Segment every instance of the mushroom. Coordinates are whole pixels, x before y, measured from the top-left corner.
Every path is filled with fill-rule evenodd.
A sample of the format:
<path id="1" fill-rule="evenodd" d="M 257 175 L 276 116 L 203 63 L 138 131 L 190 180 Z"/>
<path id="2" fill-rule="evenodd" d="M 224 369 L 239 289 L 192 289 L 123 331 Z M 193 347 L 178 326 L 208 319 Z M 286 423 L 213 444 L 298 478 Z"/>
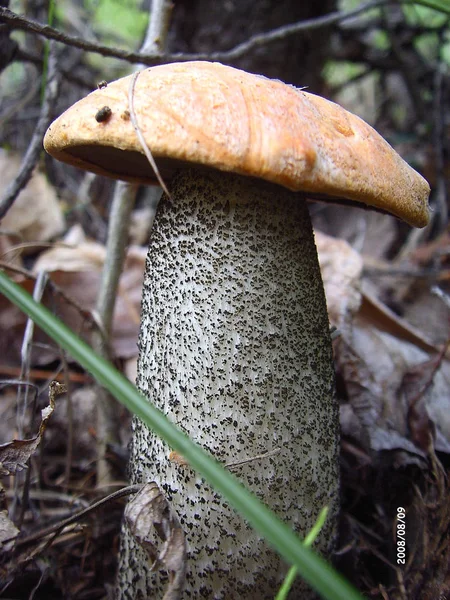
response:
<path id="1" fill-rule="evenodd" d="M 276 81 L 215 63 L 197 62 L 156 66 L 141 72 L 134 87 L 134 109 L 139 128 L 171 193 L 161 199 L 151 236 L 143 292 L 137 386 L 194 440 L 235 471 L 243 483 L 302 535 L 311 527 L 320 509 L 328 504 L 331 516 L 316 545 L 325 555 L 332 551 L 339 500 L 338 408 L 333 393 L 332 353 L 325 299 L 306 198 L 356 203 L 392 214 L 417 227 L 427 225 L 429 185 L 369 125 L 330 101 Z M 169 448 L 135 420 L 130 467 L 133 482 L 156 481 L 175 510 L 187 536 L 189 551 L 186 588 L 187 597 L 246 598 L 273 598 L 288 566 L 181 460 L 174 460 Z M 129 76 L 95 91 L 71 107 L 51 125 L 43 142 L 47 151 L 60 160 L 103 175 L 135 182 L 152 183 L 156 180 L 130 120 Z M 135 542 L 126 533 L 119 578 L 122 598 L 134 598 L 139 591 L 156 596 L 166 580 L 151 571 L 145 559 L 136 558 Z M 108 106 L 108 119 L 99 122 L 95 115 Z M 295 597 L 311 598 L 299 582 Z"/>

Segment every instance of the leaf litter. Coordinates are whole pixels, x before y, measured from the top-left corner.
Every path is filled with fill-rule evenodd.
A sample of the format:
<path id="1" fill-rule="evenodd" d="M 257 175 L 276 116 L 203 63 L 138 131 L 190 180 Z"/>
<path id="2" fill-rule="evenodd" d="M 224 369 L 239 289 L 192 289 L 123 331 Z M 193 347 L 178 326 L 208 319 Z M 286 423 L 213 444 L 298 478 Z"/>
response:
<path id="1" fill-rule="evenodd" d="M 374 263 L 344 241 L 316 231 L 316 235 L 331 324 L 337 327 L 339 334 L 333 343 L 337 373 L 338 397 L 341 406 L 343 485 L 343 511 L 338 562 L 345 573 L 348 562 L 357 561 L 362 567 L 357 571 L 361 590 L 381 577 L 392 587 L 398 584 L 398 571 L 390 554 L 395 546 L 395 536 L 389 525 L 394 517 L 394 504 L 403 502 L 415 520 L 412 567 L 402 573 L 405 589 L 421 590 L 426 588 L 426 565 L 442 579 L 445 570 L 441 563 L 447 556 L 442 537 L 448 529 L 448 511 L 445 507 L 446 484 L 436 465 L 450 453 L 450 422 L 448 406 L 450 383 L 448 352 L 440 342 L 446 323 L 441 321 L 441 331 L 431 331 L 408 321 L 408 295 L 418 281 L 403 282 L 399 304 L 405 307 L 403 316 L 394 311 L 389 303 L 401 290 L 372 276 Z M 101 516 L 89 516 L 89 527 L 73 524 L 52 538 L 47 536 L 11 560 L 9 574 L 26 556 L 27 572 L 35 578 L 42 577 L 41 588 L 46 589 L 40 556 L 52 556 L 60 562 L 51 581 L 63 595 L 76 595 L 90 589 L 88 597 L 99 598 L 106 587 L 95 588 L 99 565 L 88 557 L 99 542 L 93 533 L 93 523 L 116 548 L 122 507 L 115 498 L 109 506 L 107 523 Z M 87 238 L 78 226 L 68 231 L 63 243 L 41 253 L 33 269 L 44 269 L 75 303 L 71 306 L 50 294 L 45 298 L 73 329 L 86 332 L 86 314 L 93 310 L 104 253 L 103 245 Z M 140 297 L 146 250 L 142 247 L 131 247 L 121 285 L 113 343 L 116 357 L 133 363 L 136 356 Z M 48 447 L 60 463 L 69 460 L 72 485 L 81 486 L 88 498 L 94 493 L 89 481 L 95 477 L 95 426 L 76 398 L 74 424 L 79 415 L 75 435 L 72 455 L 60 455 L 65 437 L 47 431 Z M 162 499 L 154 489 L 155 500 L 150 501 L 148 509 L 153 530 L 151 541 L 144 543 L 158 566 L 170 571 L 174 556 L 181 556 L 182 541 L 174 534 L 173 553 L 171 531 L 177 531 L 175 516 L 155 508 Z M 30 512 L 20 528 L 8 517 L 5 509 L 10 502 L 3 497 L 3 539 L 29 535 L 33 520 Z M 5 460 L 16 473 L 25 462 L 21 452 L 27 448 L 33 458 L 43 445 L 34 438 L 22 447 L 18 442 L 16 458 Z M 57 490 L 63 480 L 61 467 L 46 460 L 44 476 Z M 74 577 L 67 577 L 66 570 L 75 560 L 70 551 L 70 547 L 84 549 Z M 53 365 L 57 353 L 41 352 L 31 367 Z M 0 307 L 0 329 L 11 324 L 10 306 Z M 61 493 L 54 506 L 67 515 L 71 510 Z M 170 581 L 180 582 L 183 560 L 179 561 Z M 399 267 L 384 259 L 376 258 L 385 272 Z M 53 509 L 44 506 L 42 515 L 47 522 L 54 519 Z M 115 557 L 103 565 L 112 581 Z M 88 386 L 79 382 L 75 393 L 88 393 Z M 413 257 L 408 269 L 424 269 Z M 426 549 L 440 549 L 440 561 Z M 91 567 L 81 584 L 83 564 Z M 423 286 L 422 297 L 431 296 L 430 287 Z M 63 414 L 54 429 L 65 427 Z M 158 545 L 157 528 L 165 532 Z M 13 443 L 4 452 L 16 452 Z M 124 473 L 125 453 L 119 472 Z M 112 449 L 111 456 L 117 456 L 116 449 Z M 4 546 L 6 556 L 11 547 Z M 64 553 L 54 554 L 58 547 Z M 448 317 L 448 307 L 442 313 Z"/>

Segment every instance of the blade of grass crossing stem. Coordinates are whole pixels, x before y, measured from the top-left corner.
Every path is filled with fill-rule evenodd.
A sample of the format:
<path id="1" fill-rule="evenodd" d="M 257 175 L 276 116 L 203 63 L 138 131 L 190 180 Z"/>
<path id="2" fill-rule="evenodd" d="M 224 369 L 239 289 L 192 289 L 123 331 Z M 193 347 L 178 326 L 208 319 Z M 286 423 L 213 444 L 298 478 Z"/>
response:
<path id="1" fill-rule="evenodd" d="M 306 547 L 310 547 L 317 537 L 324 525 L 328 512 L 328 506 L 325 506 L 321 511 L 315 523 L 303 541 L 303 545 Z M 276 600 L 286 600 L 290 590 L 297 575 L 298 571 L 296 566 L 292 566 L 289 570 L 281 587 L 275 599 Z"/>
<path id="2" fill-rule="evenodd" d="M 363 600 L 358 592 L 329 565 L 321 558 L 305 547 L 293 531 L 242 485 L 235 477 L 169 421 L 166 416 L 142 395 L 133 384 L 111 366 L 107 361 L 96 355 L 92 349 L 44 307 L 36 303 L 27 292 L 8 278 L 4 272 L 0 271 L 0 291 L 30 317 L 44 331 L 63 348 L 101 383 L 112 395 L 137 416 L 172 448 L 184 456 L 191 466 L 202 475 L 209 484 L 224 496 L 231 506 L 243 517 L 272 545 L 287 562 L 295 566 L 302 577 L 327 600 Z"/>

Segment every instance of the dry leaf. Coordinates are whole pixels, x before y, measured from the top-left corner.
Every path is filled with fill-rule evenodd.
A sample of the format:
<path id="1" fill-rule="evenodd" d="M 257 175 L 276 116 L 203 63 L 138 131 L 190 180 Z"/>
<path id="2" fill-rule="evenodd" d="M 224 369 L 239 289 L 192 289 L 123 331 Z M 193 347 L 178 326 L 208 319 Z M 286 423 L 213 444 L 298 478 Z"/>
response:
<path id="1" fill-rule="evenodd" d="M 79 225 L 74 225 L 64 237 L 63 244 L 56 246 L 42 253 L 34 265 L 34 272 L 36 273 L 43 270 L 48 272 L 52 272 L 60 270 L 68 272 L 80 272 L 96 270 L 101 270 L 104 262 L 106 251 L 105 247 L 98 243 L 87 240 L 82 229 Z"/>
<path id="2" fill-rule="evenodd" d="M 405 376 L 429 359 L 429 355 L 410 342 L 402 340 L 387 332 L 377 329 L 372 322 L 360 315 L 354 320 L 352 343 L 341 339 L 336 350 L 338 369 L 343 379 L 350 405 L 361 426 L 360 434 L 352 424 L 352 417 L 346 412 L 347 420 L 342 422 L 343 433 L 357 439 L 365 448 L 376 451 L 389 450 L 403 450 L 410 453 L 411 460 L 415 461 L 414 456 L 425 458 L 426 452 L 416 444 L 416 440 L 411 436 L 409 419 L 410 413 L 410 403 L 405 393 Z M 423 397 L 424 407 L 436 432 L 435 449 L 444 452 L 450 453 L 450 414 L 448 408 L 448 391 L 450 387 L 450 363 L 444 360 L 433 376 L 432 383 L 424 392 Z"/>
<path id="3" fill-rule="evenodd" d="M 75 226 L 69 231 L 64 240 L 65 246 L 58 246 L 42 254 L 36 262 L 34 271 L 45 270 L 50 273 L 52 281 L 57 284 L 87 312 L 95 309 L 106 250 L 103 245 L 87 240 L 79 226 Z M 116 356 L 122 358 L 130 358 L 137 355 L 137 345 L 140 317 L 140 306 L 147 249 L 131 245 L 128 249 L 123 271 L 120 279 L 113 324 L 112 345 Z M 58 314 L 75 332 L 82 328 L 82 318 L 70 307 L 59 303 Z"/>
<path id="4" fill-rule="evenodd" d="M 125 510 L 125 519 L 130 530 L 138 542 L 147 552 L 153 564 L 152 570 L 164 569 L 169 572 L 169 583 L 163 600 L 176 600 L 181 597 L 184 585 L 187 553 L 185 537 L 177 516 L 170 506 L 167 500 L 155 482 L 151 482 L 143 487 L 128 504 Z M 161 545 L 157 537 L 163 542 L 162 547 L 158 550 Z"/>
<path id="5" fill-rule="evenodd" d="M 14 545 L 14 541 L 10 538 L 15 538 L 19 533 L 19 531 L 14 524 L 9 518 L 6 510 L 2 510 L 0 513 L 0 553 L 7 552 L 11 551 Z M 12 540 L 8 542 L 3 542 L 7 540 Z"/>
<path id="6" fill-rule="evenodd" d="M 346 330 L 351 326 L 351 322 L 361 303 L 360 281 L 363 265 L 362 257 L 346 242 L 326 235 L 316 230 L 315 235 L 320 265 L 326 296 L 328 312 L 331 323 L 341 330 Z"/>
<path id="7" fill-rule="evenodd" d="M 343 433 L 355 439 L 368 451 L 401 450 L 410 454 L 406 460 L 420 461 L 426 457 L 433 442 L 436 450 L 450 453 L 450 412 L 448 408 L 448 391 L 450 387 L 450 363 L 446 360 L 434 359 L 440 355 L 440 350 L 419 330 L 397 315 L 377 298 L 377 290 L 361 278 L 363 263 L 361 256 L 345 242 L 315 232 L 330 319 L 341 330 L 341 336 L 334 346 L 337 366 L 349 403 L 341 406 L 341 425 Z M 422 395 L 417 396 L 418 387 L 431 379 L 429 375 L 437 360 L 440 364 Z M 414 404 L 411 380 L 414 373 L 417 399 Z"/>
<path id="8" fill-rule="evenodd" d="M 134 245 L 140 245 L 140 246 L 148 244 L 149 235 L 155 215 L 156 210 L 156 206 L 150 205 L 143 206 L 145 207 L 134 209 L 131 215 L 129 231 L 130 239 L 130 243 Z M 155 190 L 158 194 L 159 188 L 148 188 L 148 190 Z M 156 195 L 154 191 L 153 193 L 154 197 Z"/>
<path id="9" fill-rule="evenodd" d="M 74 300 L 82 310 L 77 310 L 58 295 L 45 294 L 43 302 L 76 333 L 83 336 L 86 332 L 86 313 L 92 312 L 95 308 L 99 289 L 105 251 L 103 246 L 89 242 L 81 242 L 79 247 L 71 247 L 58 246 L 47 252 L 43 253 L 37 263 L 36 268 L 43 268 L 49 271 L 51 279 L 66 295 Z M 146 249 L 133 246 L 128 249 L 124 270 L 120 279 L 113 324 L 112 345 L 115 357 L 125 359 L 136 357 L 140 317 L 140 306 L 145 266 Z M 26 321 L 26 317 L 22 311 L 13 305 L 4 297 L 0 295 L 0 356 L 3 364 L 12 365 L 20 364 L 21 341 Z M 53 345 L 49 345 L 49 339 L 37 328 L 34 342 L 41 342 L 48 345 L 32 353 L 32 365 L 43 365 L 59 359 L 59 354 Z M 25 290 L 32 294 L 34 285 L 33 280 L 17 281 Z M 71 229 L 69 241 L 81 236 L 84 240 L 84 235 L 79 227 Z"/>
<path id="10" fill-rule="evenodd" d="M 388 332 L 401 339 L 408 341 L 417 346 L 426 352 L 438 353 L 440 349 L 429 340 L 424 332 L 416 328 L 410 323 L 395 313 L 377 298 L 373 285 L 364 280 L 361 285 L 363 293 L 363 298 L 360 313 L 366 319 L 372 323 L 374 327 Z"/>
<path id="11" fill-rule="evenodd" d="M 398 228 L 395 220 L 386 215 L 372 211 L 363 211 L 358 207 L 322 204 L 319 211 L 317 204 L 313 213 L 314 226 L 324 233 L 347 243 L 357 252 L 364 256 L 377 257 L 384 257 L 396 238 Z"/>
<path id="12" fill-rule="evenodd" d="M 449 312 L 445 303 L 431 292 L 429 282 L 420 285 L 416 285 L 408 296 L 407 303 L 403 303 L 403 316 L 416 330 L 425 331 L 430 341 L 436 345 L 444 344 L 450 336 Z"/>
<path id="13" fill-rule="evenodd" d="M 0 476 L 14 474 L 21 471 L 26 468 L 26 464 L 30 457 L 36 450 L 40 443 L 48 421 L 53 412 L 55 404 L 55 396 L 66 391 L 65 386 L 53 381 L 49 387 L 49 405 L 41 411 L 41 422 L 37 436 L 27 440 L 14 440 L 8 443 L 0 445 Z"/>
<path id="14" fill-rule="evenodd" d="M 63 215 L 53 187 L 49 185 L 46 178 L 40 173 L 35 171 L 29 182 L 21 192 L 8 212 L 2 220 L 2 230 L 12 231 L 20 236 L 21 241 L 36 242 L 49 240 L 61 234 L 65 226 Z M 0 196 L 16 175 L 21 165 L 21 159 L 16 155 L 10 154 L 0 149 Z M 17 239 L 12 240 L 17 243 Z"/>
<path id="15" fill-rule="evenodd" d="M 402 383 L 402 391 L 405 397 L 408 407 L 408 422 L 411 438 L 418 447 L 428 454 L 432 454 L 435 437 L 435 428 L 429 416 L 426 404 L 426 392 L 433 384 L 437 372 L 440 368 L 444 359 L 446 346 L 442 352 L 432 357 L 431 359 L 416 365 L 405 374 Z"/>

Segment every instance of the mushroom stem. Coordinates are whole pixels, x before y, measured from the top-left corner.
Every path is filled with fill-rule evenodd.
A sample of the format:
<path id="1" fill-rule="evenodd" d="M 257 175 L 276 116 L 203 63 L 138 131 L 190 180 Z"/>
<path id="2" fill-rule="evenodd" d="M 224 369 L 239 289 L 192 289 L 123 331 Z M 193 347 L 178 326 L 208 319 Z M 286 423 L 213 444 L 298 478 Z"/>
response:
<path id="1" fill-rule="evenodd" d="M 311 224 L 306 203 L 296 194 L 278 186 L 231 174 L 196 171 L 181 172 L 171 184 L 172 201 L 163 198 L 153 228 L 146 268 L 142 309 L 137 386 L 192 438 L 225 464 L 244 462 L 233 469 L 242 482 L 303 536 L 313 524 L 322 506 L 329 505 L 331 517 L 318 539 L 318 548 L 327 554 L 333 541 L 338 500 L 338 414 L 333 392 L 332 352 L 324 293 Z M 169 460 L 170 449 L 136 420 L 131 459 L 131 482 L 156 481 L 178 515 L 188 540 L 187 597 L 224 598 L 273 598 L 288 567 L 188 466 Z M 123 542 L 122 563 L 128 570 L 122 581 L 121 598 L 135 598 L 140 590 L 154 598 L 166 583 L 145 564 L 135 560 L 135 543 L 127 533 Z M 296 597 L 314 597 L 301 586 Z"/>

